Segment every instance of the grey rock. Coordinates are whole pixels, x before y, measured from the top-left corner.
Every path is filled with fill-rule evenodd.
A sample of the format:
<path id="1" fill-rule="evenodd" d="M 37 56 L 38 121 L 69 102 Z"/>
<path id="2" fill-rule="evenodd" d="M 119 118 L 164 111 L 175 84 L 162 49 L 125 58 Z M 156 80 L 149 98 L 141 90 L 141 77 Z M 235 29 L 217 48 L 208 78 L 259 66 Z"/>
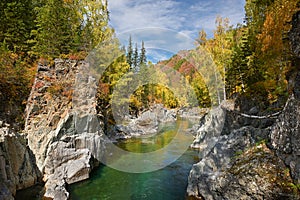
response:
<path id="1" fill-rule="evenodd" d="M 89 149 L 85 148 L 76 148 L 74 141 L 80 144 L 83 144 L 85 139 L 90 139 L 88 135 L 84 136 L 81 136 L 77 139 L 75 135 L 70 138 L 64 138 L 60 141 L 52 143 L 49 149 L 47 157 L 45 161 L 45 173 L 44 178 L 46 191 L 44 196 L 55 199 L 68 199 L 69 195 L 68 191 L 65 189 L 66 184 L 70 184 L 84 180 L 89 178 L 89 174 L 94 166 L 90 164 L 92 163 L 93 157 Z M 82 141 L 80 143 L 77 141 Z"/>
<path id="2" fill-rule="evenodd" d="M 49 66 L 45 66 L 40 64 L 38 66 L 38 72 L 40 72 L 49 71 L 49 69 L 50 71 Z"/>
<path id="3" fill-rule="evenodd" d="M 205 108 L 193 107 L 189 108 L 180 108 L 177 112 L 178 115 L 183 118 L 194 119 L 200 119 L 204 116 L 203 115 L 209 112 L 209 109 Z"/>
<path id="4" fill-rule="evenodd" d="M 245 118 L 238 121 L 236 113 L 229 110 L 218 107 L 213 109 L 205 116 L 200 121 L 192 147 L 200 149 L 199 154 L 200 163 L 194 164 L 190 173 L 188 182 L 187 195 L 196 199 L 209 199 L 213 200 L 234 199 L 300 199 L 298 195 L 293 193 L 293 189 L 289 186 L 293 183 L 294 174 L 298 174 L 299 166 L 298 147 L 300 143 L 297 127 L 298 127 L 300 103 L 294 99 L 290 99 L 282 114 L 279 118 L 274 127 L 263 129 L 250 126 L 245 126 Z M 271 133 L 273 148 L 276 149 L 276 154 L 263 143 L 269 139 Z M 290 166 L 291 176 L 286 172 L 287 166 Z M 262 127 L 259 123 L 256 127 Z M 251 121 L 250 125 L 254 125 Z M 293 131 L 289 130 L 290 127 Z M 283 155 L 278 157 L 277 155 Z"/>
<path id="5" fill-rule="evenodd" d="M 300 34 L 299 36 L 300 28 L 300 11 L 299 11 L 293 16 L 292 23 L 292 29 L 290 31 L 289 36 L 291 43 L 292 49 L 295 55 L 299 58 L 300 58 Z"/>
<path id="6" fill-rule="evenodd" d="M 33 154 L 27 146 L 26 139 L 25 137 L 19 134 L 8 128 L 0 128 L 0 184 L 0 199 L 14 199 L 11 197 L 15 196 L 17 190 L 23 189 L 32 186 L 41 180 L 42 175 L 39 170 L 35 163 L 35 159 Z"/>
<path id="7" fill-rule="evenodd" d="M 239 199 L 297 199 L 300 197 L 293 194 L 291 188 L 285 185 L 292 182 L 292 178 L 285 174 L 285 165 L 274 153 L 263 144 L 255 145 L 262 132 L 252 127 L 244 127 L 233 132 L 229 135 L 225 135 L 215 138 L 210 138 L 206 141 L 207 147 L 200 156 L 201 161 L 193 166 L 189 176 L 187 192 L 187 195 L 195 198 L 208 200 Z M 212 140 L 217 140 L 217 142 L 209 142 Z M 276 180 L 274 183 L 272 180 Z"/>
<path id="8" fill-rule="evenodd" d="M 272 148 L 274 149 L 279 156 L 286 164 L 290 168 L 292 177 L 295 179 L 298 184 L 300 184 L 300 153 L 299 155 L 300 149 L 300 101 L 291 96 L 287 102 L 282 114 L 279 117 L 276 123 L 272 128 L 271 134 L 270 136 Z"/>
<path id="9" fill-rule="evenodd" d="M 177 119 L 176 114 L 176 110 L 169 110 L 165 108 L 160 104 L 157 104 L 148 110 L 144 112 L 137 118 L 132 118 L 128 117 L 127 122 L 123 124 L 119 124 L 115 126 L 116 135 L 120 137 L 124 137 L 125 138 L 133 136 L 150 135 L 156 134 L 158 132 L 160 123 L 164 123 L 174 121 Z"/>
<path id="10" fill-rule="evenodd" d="M 251 115 L 255 115 L 259 113 L 259 108 L 256 106 L 252 107 L 249 111 L 250 116 Z"/>
<path id="11" fill-rule="evenodd" d="M 204 117 L 202 121 L 200 122 L 201 124 L 198 130 L 197 131 L 195 138 L 192 144 L 191 145 L 192 148 L 200 148 L 201 144 L 202 142 L 203 144 L 204 139 L 220 136 L 224 126 L 225 120 L 226 111 L 220 107 L 217 107 L 217 108 L 210 110 L 210 112 L 206 115 Z"/>
<path id="12" fill-rule="evenodd" d="M 61 200 L 70 198 L 65 186 L 88 178 L 90 171 L 98 164 L 104 153 L 104 143 L 102 127 L 96 111 L 96 98 L 97 80 L 89 74 L 89 64 L 85 62 L 75 62 L 56 59 L 54 67 L 50 68 L 47 72 L 38 72 L 36 79 L 44 82 L 48 86 L 63 83 L 74 89 L 71 103 L 69 97 L 62 95 L 55 95 L 50 98 L 46 90 L 39 90 L 34 85 L 31 92 L 26 109 L 26 114 L 25 131 L 27 135 L 28 143 L 36 158 L 37 165 L 42 172 L 45 183 L 45 197 Z M 49 77 L 54 77 L 56 78 L 44 80 L 44 73 Z M 39 109 L 35 109 L 37 105 Z"/>

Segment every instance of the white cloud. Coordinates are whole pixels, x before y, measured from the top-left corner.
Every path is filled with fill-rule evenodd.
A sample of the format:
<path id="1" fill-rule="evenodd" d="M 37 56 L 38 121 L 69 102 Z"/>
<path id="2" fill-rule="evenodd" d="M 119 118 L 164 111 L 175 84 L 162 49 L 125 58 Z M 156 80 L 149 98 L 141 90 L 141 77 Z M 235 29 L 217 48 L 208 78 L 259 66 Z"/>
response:
<path id="1" fill-rule="evenodd" d="M 156 62 L 166 60 L 170 58 L 170 56 L 174 55 L 174 53 L 173 52 L 165 51 L 164 51 L 160 49 L 148 48 L 147 51 L 147 59 L 154 63 L 158 63 Z"/>
<path id="2" fill-rule="evenodd" d="M 180 22 L 182 19 L 175 17 L 177 12 L 178 12 L 177 8 L 178 2 L 171 0 L 152 0 L 154 1 L 142 0 L 137 1 L 129 0 L 110 0 L 109 3 L 109 9 L 111 12 L 111 22 L 115 29 L 119 32 L 127 31 L 132 29 L 148 27 L 158 27 L 171 28 L 175 29 L 180 28 Z"/>
<path id="3" fill-rule="evenodd" d="M 170 49 L 175 53 L 181 49 L 189 49 L 195 47 L 192 41 L 198 36 L 198 32 L 203 28 L 207 33 L 210 38 L 215 27 L 215 20 L 217 15 L 229 18 L 232 24 L 242 23 L 244 15 L 244 0 L 216 0 L 212 1 L 204 0 L 139 0 L 108 0 L 111 21 L 111 25 L 115 28 L 117 34 L 124 45 L 128 44 L 129 35 L 132 35 L 134 41 L 139 43 L 144 39 L 146 46 L 155 48 Z M 189 38 L 185 41 L 184 37 Z"/>

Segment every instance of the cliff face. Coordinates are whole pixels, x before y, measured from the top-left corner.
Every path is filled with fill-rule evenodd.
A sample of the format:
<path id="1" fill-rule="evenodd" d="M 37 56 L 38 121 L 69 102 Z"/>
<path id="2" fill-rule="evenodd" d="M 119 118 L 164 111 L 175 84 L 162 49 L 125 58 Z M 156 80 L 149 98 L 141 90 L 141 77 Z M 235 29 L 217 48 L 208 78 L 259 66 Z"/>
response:
<path id="1" fill-rule="evenodd" d="M 271 136 L 270 134 L 271 140 L 271 144 L 276 153 L 284 162 L 289 169 L 292 177 L 295 181 L 296 184 L 300 184 L 300 99 L 296 99 L 293 94 L 289 99 L 285 107 L 284 112 L 280 116 L 277 122 L 272 129 Z"/>
<path id="2" fill-rule="evenodd" d="M 89 64 L 85 62 L 81 62 L 55 59 L 55 65 L 40 64 L 38 70 L 35 82 L 32 89 L 26 111 L 26 118 L 25 131 L 27 135 L 29 147 L 33 152 L 36 157 L 37 165 L 44 175 L 43 178 L 45 182 L 46 191 L 45 196 L 56 199 L 68 199 L 68 193 L 65 187 L 68 184 L 83 180 L 89 177 L 89 173 L 102 157 L 104 149 L 101 124 L 96 115 L 96 79 L 89 74 Z"/>
<path id="3" fill-rule="evenodd" d="M 15 199 L 12 197 L 16 195 L 16 190 L 27 188 L 37 183 L 41 178 L 41 174 L 35 163 L 35 159 L 32 151 L 28 148 L 27 143 L 25 137 L 16 133 L 7 127 L 2 127 L 0 130 L 0 193 L 0 199 Z"/>

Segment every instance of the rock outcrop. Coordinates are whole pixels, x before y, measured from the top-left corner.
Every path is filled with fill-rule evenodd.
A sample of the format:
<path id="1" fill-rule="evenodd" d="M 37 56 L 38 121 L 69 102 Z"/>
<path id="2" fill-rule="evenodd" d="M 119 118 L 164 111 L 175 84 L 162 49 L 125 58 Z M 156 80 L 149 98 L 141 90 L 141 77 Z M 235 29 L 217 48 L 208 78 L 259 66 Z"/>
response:
<path id="1" fill-rule="evenodd" d="M 299 36 L 300 28 L 300 11 L 299 11 L 293 16 L 292 23 L 292 28 L 289 34 L 289 39 L 291 43 L 291 48 L 293 52 L 296 57 L 300 58 L 300 44 L 299 46 L 300 38 L 300 34 Z"/>
<path id="2" fill-rule="evenodd" d="M 44 175 L 43 179 L 45 182 L 45 197 L 62 200 L 63 199 L 68 199 L 69 195 L 66 189 L 66 185 L 89 178 L 89 173 L 99 162 L 103 154 L 104 148 L 103 132 L 101 127 L 101 123 L 96 114 L 96 98 L 97 84 L 96 80 L 90 73 L 89 64 L 83 61 L 64 60 L 56 59 L 54 65 L 39 65 L 36 78 L 29 100 L 26 111 L 26 118 L 25 131 L 27 135 L 29 146 L 36 157 L 37 165 Z"/>
<path id="3" fill-rule="evenodd" d="M 151 135 L 155 134 L 158 132 L 159 128 L 159 124 L 169 122 L 175 121 L 177 118 L 177 113 L 175 109 L 171 109 L 171 110 L 165 108 L 160 104 L 156 104 L 148 110 L 144 112 L 139 116 L 136 118 L 129 118 L 127 123 L 125 125 L 121 124 L 120 125 L 116 125 L 115 130 L 116 138 L 126 138 L 134 136 Z"/>
<path id="4" fill-rule="evenodd" d="M 291 96 L 288 101 L 283 112 L 278 119 L 272 130 L 270 137 L 272 147 L 275 151 L 277 155 L 281 158 L 290 170 L 291 176 L 295 180 L 296 184 L 300 184 L 300 99 L 297 99 L 293 96 Z"/>
<path id="5" fill-rule="evenodd" d="M 60 141 L 55 142 L 51 144 L 50 149 L 48 149 L 47 157 L 45 161 L 44 180 L 47 184 L 45 186 L 47 190 L 44 196 L 49 197 L 56 199 L 68 199 L 69 195 L 66 189 L 66 185 L 87 179 L 90 173 L 94 166 L 98 165 L 98 160 L 91 154 L 101 150 L 102 143 L 98 143 L 102 140 L 99 135 L 85 133 L 79 136 L 66 136 L 62 137 Z M 92 147 L 96 149 L 93 150 L 89 149 Z"/>
<path id="6" fill-rule="evenodd" d="M 2 127 L 0 130 L 0 199 L 14 199 L 17 190 L 23 189 L 32 186 L 41 180 L 42 175 L 39 170 L 35 163 L 35 159 L 33 154 L 29 148 L 27 144 L 26 138 L 22 135 L 16 133 L 7 127 Z"/>
<path id="7" fill-rule="evenodd" d="M 200 162 L 194 165 L 190 173 L 187 191 L 187 195 L 196 199 L 214 200 L 229 199 L 298 199 L 297 192 L 293 193 L 294 191 L 292 185 L 293 181 L 285 164 L 274 152 L 267 147 L 266 142 L 270 133 L 270 129 L 262 129 L 251 126 L 241 126 L 235 129 L 236 126 L 226 127 L 228 123 L 232 125 L 234 121 L 230 122 L 234 117 L 235 113 L 219 107 L 207 114 L 201 124 L 192 147 L 200 148 L 199 158 Z"/>

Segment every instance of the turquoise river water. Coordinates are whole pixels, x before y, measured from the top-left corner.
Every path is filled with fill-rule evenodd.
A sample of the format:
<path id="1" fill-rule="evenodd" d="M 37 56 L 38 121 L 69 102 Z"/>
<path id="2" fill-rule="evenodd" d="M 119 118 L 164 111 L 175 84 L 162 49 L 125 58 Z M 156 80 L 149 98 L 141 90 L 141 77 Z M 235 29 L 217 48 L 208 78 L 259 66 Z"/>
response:
<path id="1" fill-rule="evenodd" d="M 192 165 L 197 162 L 197 152 L 189 148 L 181 157 L 167 167 L 152 172 L 144 173 L 128 173 L 116 170 L 106 166 L 102 165 L 91 174 L 91 178 L 85 181 L 73 184 L 69 186 L 71 200 L 185 200 L 188 175 Z M 117 144 L 121 148 L 128 151 L 141 153 L 155 151 L 169 144 L 177 133 L 182 130 L 182 123 L 185 128 L 191 127 L 191 123 L 186 120 L 180 119 L 175 123 L 169 123 L 164 125 L 161 129 L 159 134 L 148 138 L 135 138 L 122 141 Z M 170 151 L 167 155 L 163 155 L 165 159 L 170 158 L 175 151 Z M 116 161 L 117 163 L 119 159 L 125 159 L 119 156 Z M 181 129 L 179 129 L 179 123 L 181 123 Z"/>
<path id="2" fill-rule="evenodd" d="M 186 190 L 189 172 L 193 164 L 198 161 L 197 151 L 188 148 L 181 157 L 171 164 L 159 170 L 146 173 L 128 173 L 116 170 L 104 165 L 102 165 L 93 172 L 90 179 L 70 185 L 68 188 L 71 200 L 182 200 L 186 199 Z M 145 138 L 134 138 L 121 141 L 115 145 L 127 151 L 140 153 L 149 152 L 153 152 L 169 145 L 175 141 L 175 146 L 168 151 L 159 156 L 159 162 L 168 162 L 173 156 L 178 154 L 178 150 L 183 143 L 189 144 L 193 136 L 183 132 L 192 125 L 188 120 L 178 119 L 177 122 L 164 124 L 157 135 Z M 16 200 L 41 200 L 41 192 L 43 189 L 43 185 L 39 185 L 17 192 Z M 128 157 L 113 154 L 113 162 L 119 162 L 123 163 Z"/>

